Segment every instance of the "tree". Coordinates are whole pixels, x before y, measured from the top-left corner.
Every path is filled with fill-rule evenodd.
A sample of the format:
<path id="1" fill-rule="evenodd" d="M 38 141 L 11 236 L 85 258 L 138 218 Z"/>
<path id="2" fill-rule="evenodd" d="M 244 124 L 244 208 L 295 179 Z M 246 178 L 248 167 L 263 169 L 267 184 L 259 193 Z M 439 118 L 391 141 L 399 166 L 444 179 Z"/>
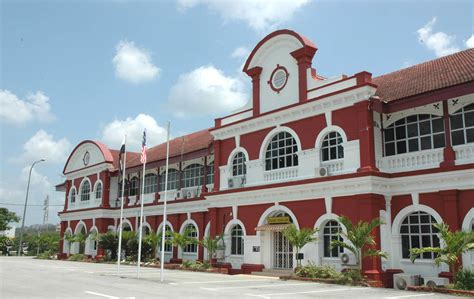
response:
<path id="1" fill-rule="evenodd" d="M 100 247 L 109 252 L 110 252 L 110 258 L 112 259 L 116 259 L 117 257 L 118 241 L 118 237 L 115 233 L 111 232 L 106 232 L 108 233 L 100 234 L 98 238 L 98 243 L 99 247 Z"/>
<path id="2" fill-rule="evenodd" d="M 132 231 L 123 231 L 122 234 L 122 242 L 123 250 L 125 250 L 125 257 L 132 255 L 132 253 L 134 250 L 135 243 L 134 245 L 133 242 L 134 241 L 128 242 L 131 240 L 136 239 L 136 233 Z"/>
<path id="3" fill-rule="evenodd" d="M 156 256 L 157 248 L 161 246 L 162 233 L 159 233 L 157 234 L 152 231 L 150 233 L 145 236 L 144 235 L 143 242 L 148 245 L 147 246 L 151 248 L 151 257 L 152 259 L 156 258 Z"/>
<path id="4" fill-rule="evenodd" d="M 71 234 L 68 233 L 64 235 L 64 240 L 68 242 L 68 256 L 71 252 L 71 247 L 72 245 L 75 241 L 75 236 Z"/>
<path id="5" fill-rule="evenodd" d="M 192 231 L 190 229 L 186 228 L 182 235 L 181 233 L 175 232 L 168 232 L 171 237 L 171 239 L 167 240 L 168 244 L 171 244 L 172 246 L 181 248 L 182 252 L 184 252 L 185 247 L 189 244 L 194 244 L 198 241 L 194 238 L 189 236 L 190 235 Z"/>
<path id="6" fill-rule="evenodd" d="M 380 257 L 387 258 L 388 256 L 386 252 L 373 248 L 376 244 L 375 238 L 372 234 L 372 231 L 383 223 L 378 217 L 369 222 L 359 221 L 355 226 L 346 216 L 339 216 L 338 221 L 345 227 L 347 234 L 342 231 L 337 234 L 343 237 L 343 241 L 339 240 L 332 240 L 330 244 L 331 249 L 335 247 L 343 247 L 350 251 L 355 255 L 359 272 L 362 270 L 362 260 L 367 257 Z M 365 250 L 364 247 L 370 247 Z"/>
<path id="7" fill-rule="evenodd" d="M 9 226 L 10 223 L 17 223 L 20 221 L 20 217 L 17 216 L 15 212 L 11 212 L 6 208 L 0 208 L 0 231 L 3 231 L 8 230 L 12 227 Z"/>
<path id="8" fill-rule="evenodd" d="M 410 259 L 413 263 L 422 253 L 434 253 L 436 257 L 434 260 L 438 267 L 442 262 L 448 265 L 450 272 L 456 275 L 456 265 L 459 261 L 459 258 L 462 254 L 474 249 L 474 231 L 450 231 L 448 225 L 444 223 L 437 223 L 432 225 L 438 230 L 444 247 L 435 247 L 413 248 L 410 251 Z"/>
<path id="9" fill-rule="evenodd" d="M 199 241 L 199 243 L 200 245 L 207 250 L 208 256 L 208 261 L 210 262 L 214 254 L 218 248 L 219 247 L 219 243 L 222 239 L 222 236 L 217 236 L 216 238 L 212 238 L 209 236 L 208 236 Z"/>
<path id="10" fill-rule="evenodd" d="M 74 242 L 80 243 L 79 244 L 79 253 L 85 253 L 85 244 L 88 235 L 84 233 L 80 232 L 75 235 L 74 236 Z"/>
<path id="11" fill-rule="evenodd" d="M 301 249 L 308 243 L 315 242 L 318 238 L 314 235 L 318 232 L 317 228 L 313 229 L 309 229 L 305 228 L 298 230 L 294 224 L 291 224 L 282 231 L 283 235 L 294 248 L 297 256 L 299 255 Z M 297 258 L 297 267 L 301 267 L 301 260 Z"/>

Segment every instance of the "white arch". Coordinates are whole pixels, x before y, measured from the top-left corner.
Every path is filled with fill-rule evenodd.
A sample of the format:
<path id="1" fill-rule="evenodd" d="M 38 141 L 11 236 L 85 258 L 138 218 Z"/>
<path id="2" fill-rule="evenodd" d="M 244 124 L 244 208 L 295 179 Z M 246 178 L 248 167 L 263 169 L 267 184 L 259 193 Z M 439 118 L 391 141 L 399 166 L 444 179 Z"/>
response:
<path id="1" fill-rule="evenodd" d="M 464 218 L 462 225 L 462 230 L 468 231 L 471 230 L 471 226 L 474 221 L 474 208 L 471 208 Z"/>
<path id="2" fill-rule="evenodd" d="M 147 227 L 149 230 L 149 232 L 152 232 L 153 231 L 150 224 L 147 222 L 145 222 L 141 224 L 143 227 Z"/>
<path id="3" fill-rule="evenodd" d="M 85 228 L 84 229 L 86 232 L 87 234 L 87 227 L 83 221 L 81 219 L 77 224 L 74 231 L 74 234 L 77 234 L 79 231 L 79 227 L 80 229 L 81 225 Z"/>
<path id="4" fill-rule="evenodd" d="M 319 230 L 319 234 L 322 234 L 322 229 L 326 223 L 332 220 L 334 220 L 340 223 L 338 219 L 339 216 L 337 214 L 331 213 L 326 213 L 319 217 L 315 223 L 314 228 L 320 229 Z M 346 233 L 347 232 L 345 227 L 341 224 L 341 227 L 344 233 Z"/>
<path id="5" fill-rule="evenodd" d="M 243 233 L 243 236 L 247 236 L 245 226 L 242 222 L 241 220 L 237 219 L 231 219 L 233 220 L 229 221 L 225 227 L 224 233 L 228 235 L 232 234 L 231 233 L 231 229 L 236 225 L 240 225 L 242 229 Z"/>
<path id="6" fill-rule="evenodd" d="M 84 177 L 80 184 L 79 189 L 79 200 L 81 200 L 82 193 L 82 189 L 83 185 L 86 181 L 89 183 L 90 189 L 90 193 L 93 192 L 92 186 L 94 186 L 91 183 L 90 179 L 88 177 Z"/>
<path id="7" fill-rule="evenodd" d="M 199 228 L 196 222 L 192 219 L 187 219 L 189 220 L 184 221 L 182 225 L 181 224 L 180 232 L 181 234 L 185 232 L 184 231 L 187 225 L 189 224 L 193 224 L 195 226 L 197 234 L 197 238 L 199 238 L 200 234 L 199 233 Z"/>
<path id="8" fill-rule="evenodd" d="M 466 231 L 470 231 L 474 222 L 474 208 L 471 208 L 464 218 L 462 225 L 462 230 Z M 470 252 L 464 253 L 462 256 L 463 267 L 465 268 L 469 268 L 474 271 L 474 251 Z"/>
<path id="9" fill-rule="evenodd" d="M 206 226 L 204 232 L 204 237 L 210 236 L 210 221 L 209 221 Z"/>
<path id="10" fill-rule="evenodd" d="M 233 158 L 238 152 L 242 152 L 244 155 L 247 163 L 249 160 L 249 155 L 246 149 L 242 147 L 236 147 L 229 155 L 227 165 L 232 166 L 232 162 Z"/>
<path id="11" fill-rule="evenodd" d="M 159 225 L 157 230 L 156 233 L 158 234 L 162 232 L 163 226 L 163 220 Z M 166 223 L 166 225 L 170 227 L 171 231 L 174 232 L 174 229 L 172 224 L 167 220 Z"/>
<path id="12" fill-rule="evenodd" d="M 323 139 L 328 133 L 332 132 L 336 132 L 340 134 L 343 140 L 343 143 L 347 143 L 348 140 L 345 132 L 341 127 L 333 125 L 325 127 L 323 130 L 322 129 L 319 133 L 316 139 L 315 146 L 315 148 L 321 148 L 321 146 Z"/>
<path id="13" fill-rule="evenodd" d="M 278 133 L 282 132 L 286 132 L 292 135 L 292 136 L 295 140 L 297 144 L 298 151 L 302 151 L 301 142 L 296 132 L 292 129 L 288 127 L 284 126 L 277 126 L 277 127 L 270 131 L 266 136 L 261 145 L 260 150 L 259 157 L 262 161 L 264 159 L 266 150 L 271 139 Z"/>
<path id="14" fill-rule="evenodd" d="M 423 212 L 427 213 L 435 218 L 436 222 L 439 223 L 443 222 L 443 220 L 441 216 L 432 208 L 425 205 L 419 204 L 417 205 L 411 205 L 404 208 L 397 214 L 393 221 L 392 228 L 392 236 L 399 236 L 400 234 L 400 227 L 402 222 L 405 218 L 407 216 L 411 214 L 412 213 L 420 211 Z"/>
<path id="15" fill-rule="evenodd" d="M 95 183 L 93 188 L 94 189 L 90 191 L 93 192 L 94 196 L 95 199 L 96 197 L 97 186 L 100 184 L 102 188 L 101 190 L 101 194 L 102 198 L 104 194 L 104 185 L 100 179 L 98 179 Z"/>
<path id="16" fill-rule="evenodd" d="M 70 228 L 72 227 L 70 227 L 66 228 L 66 230 L 64 231 L 64 235 L 68 234 L 68 233 L 72 235 L 73 233 L 72 229 Z"/>
<path id="17" fill-rule="evenodd" d="M 285 206 L 281 205 L 274 205 L 265 210 L 264 212 L 261 216 L 258 223 L 258 226 L 265 224 L 265 221 L 268 216 L 274 213 L 279 211 L 287 213 L 292 218 L 293 222 L 297 229 L 299 229 L 299 226 L 298 221 L 295 215 L 290 209 Z"/>
<path id="18" fill-rule="evenodd" d="M 132 232 L 133 231 L 134 231 L 132 223 L 131 224 L 130 220 L 126 219 L 123 219 L 122 225 L 122 229 L 126 223 L 127 224 L 128 224 Z M 118 227 L 119 228 L 120 226 L 120 222 L 119 220 Z M 115 230 L 118 231 L 118 230 L 119 229 Z"/>
<path id="19" fill-rule="evenodd" d="M 107 231 L 111 231 L 115 233 L 116 231 L 116 229 L 114 225 L 110 225 L 107 227 Z"/>
<path id="20" fill-rule="evenodd" d="M 72 250 L 72 243 L 70 248 L 69 242 L 64 238 L 67 235 L 73 235 L 73 232 L 71 228 L 72 227 L 68 227 L 64 232 L 63 237 L 63 252 L 61 253 L 65 253 L 70 254 Z"/>
<path id="21" fill-rule="evenodd" d="M 89 229 L 89 233 L 91 233 L 94 229 L 98 234 L 99 232 L 99 230 L 98 229 L 95 225 L 93 226 Z"/>

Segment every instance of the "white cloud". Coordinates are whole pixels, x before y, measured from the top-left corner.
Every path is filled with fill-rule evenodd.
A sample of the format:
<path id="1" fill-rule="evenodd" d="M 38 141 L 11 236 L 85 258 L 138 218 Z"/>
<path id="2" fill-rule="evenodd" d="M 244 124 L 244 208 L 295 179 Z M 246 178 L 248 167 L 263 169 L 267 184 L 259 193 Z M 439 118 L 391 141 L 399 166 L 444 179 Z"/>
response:
<path id="1" fill-rule="evenodd" d="M 247 58 L 250 53 L 250 50 L 246 47 L 238 47 L 232 52 L 231 57 L 234 58 Z"/>
<path id="2" fill-rule="evenodd" d="M 244 90 L 244 85 L 239 79 L 224 75 L 222 71 L 211 65 L 207 66 L 203 66 L 181 75 L 175 85 L 171 88 L 168 100 L 168 104 L 173 110 L 176 115 L 181 117 L 188 116 L 199 116 L 220 114 L 232 111 L 245 105 L 247 101 L 248 97 Z"/>
<path id="3" fill-rule="evenodd" d="M 135 46 L 134 42 L 120 41 L 116 47 L 117 52 L 112 61 L 115 67 L 115 72 L 117 77 L 133 83 L 139 83 L 152 80 L 158 76 L 161 70 L 152 63 L 150 54 L 148 50 Z"/>
<path id="4" fill-rule="evenodd" d="M 42 91 L 38 91 L 35 93 L 28 94 L 25 99 L 20 99 L 14 94 L 7 90 L 0 90 L 0 120 L 3 122 L 16 125 L 22 125 L 32 121 L 46 122 L 55 119 L 51 112 L 51 107 L 49 103 L 49 98 Z"/>
<path id="5" fill-rule="evenodd" d="M 436 18 L 434 18 L 424 26 L 417 30 L 418 35 L 420 43 L 424 44 L 428 49 L 434 51 L 436 56 L 439 57 L 444 56 L 460 51 L 460 50 L 455 44 L 455 35 L 449 35 L 443 32 L 433 32 L 433 27 L 436 22 Z"/>
<path id="6" fill-rule="evenodd" d="M 474 35 L 470 35 L 472 36 L 466 41 L 466 46 L 469 48 L 474 48 Z"/>
<path id="7" fill-rule="evenodd" d="M 146 127 L 147 133 L 147 146 L 151 147 L 163 142 L 166 140 L 166 129 L 158 125 L 154 118 L 145 114 L 140 114 L 133 118 L 127 118 L 124 120 L 115 120 L 103 127 L 101 140 L 106 143 L 109 147 L 118 149 L 120 147 L 124 134 L 127 133 L 127 147 L 129 151 L 140 151 L 143 133 L 143 131 Z"/>
<path id="8" fill-rule="evenodd" d="M 194 7 L 201 4 L 207 6 L 210 10 L 218 13 L 224 21 L 242 21 L 256 31 L 265 31 L 273 29 L 279 25 L 291 19 L 297 11 L 310 2 L 310 0 L 280 0 L 276 1 L 262 0 L 246 0 L 234 1 L 212 0 L 178 0 L 178 8 L 183 11 Z"/>
<path id="9" fill-rule="evenodd" d="M 36 134 L 31 137 L 23 146 L 23 153 L 17 158 L 13 159 L 13 161 L 18 162 L 25 163 L 29 165 L 33 162 L 41 159 L 45 159 L 47 163 L 55 163 L 64 164 L 69 154 L 71 149 L 71 145 L 69 141 L 65 138 L 58 140 L 54 140 L 53 135 L 49 134 L 43 130 L 39 130 Z"/>

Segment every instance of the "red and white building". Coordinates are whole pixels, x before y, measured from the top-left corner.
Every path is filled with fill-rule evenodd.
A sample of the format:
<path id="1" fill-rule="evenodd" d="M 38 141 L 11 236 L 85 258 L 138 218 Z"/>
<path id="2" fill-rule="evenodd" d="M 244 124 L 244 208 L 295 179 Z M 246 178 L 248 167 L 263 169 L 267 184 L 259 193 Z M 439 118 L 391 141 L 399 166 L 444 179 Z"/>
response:
<path id="1" fill-rule="evenodd" d="M 296 266 L 294 253 L 280 233 L 286 219 L 300 228 L 319 228 L 319 241 L 304 247 L 304 263 L 329 264 L 341 269 L 340 249 L 328 250 L 328 244 L 340 227 L 336 218 L 344 214 L 354 221 L 381 218 L 385 223 L 376 232 L 377 247 L 389 253 L 389 259 L 365 259 L 363 269 L 373 278 L 384 280 L 390 272 L 400 269 L 407 273 L 435 276 L 448 268 L 435 266 L 432 254 L 426 254 L 412 264 L 408 257 L 409 249 L 415 247 L 439 246 L 439 240 L 432 227 L 432 223 L 445 221 L 453 230 L 471 230 L 474 224 L 474 48 L 374 78 L 367 70 L 350 76 L 324 77 L 311 66 L 317 48 L 311 41 L 291 30 L 280 30 L 270 34 L 257 44 L 248 58 L 243 69 L 252 82 L 252 99 L 247 107 L 231 115 L 216 119 L 214 127 L 172 140 L 169 179 L 168 230 L 183 232 L 186 227 L 193 228 L 196 237 L 224 235 L 225 253 L 218 261 L 231 267 L 233 273 L 247 273 L 268 268 L 287 269 Z M 97 141 L 85 140 L 73 150 L 64 168 L 66 197 L 64 211 L 60 213 L 62 234 L 80 232 L 103 233 L 109 230 L 116 231 L 120 218 L 118 152 Z M 165 153 L 166 145 L 160 144 L 148 150 L 144 194 L 140 194 L 142 170 L 138 153 L 128 153 L 126 176 L 129 182 L 125 195 L 125 229 L 137 230 L 140 200 L 145 202 L 144 219 L 146 227 L 155 233 L 162 225 Z M 189 246 L 183 251 L 167 246 L 166 259 L 206 259 L 204 249 L 198 246 Z M 89 237 L 84 253 L 94 256 L 103 254 Z M 474 267 L 474 253 L 463 255 L 462 263 L 466 267 Z M 71 244 L 73 254 L 79 250 L 78 244 Z M 68 244 L 61 244 L 62 253 L 67 253 Z"/>

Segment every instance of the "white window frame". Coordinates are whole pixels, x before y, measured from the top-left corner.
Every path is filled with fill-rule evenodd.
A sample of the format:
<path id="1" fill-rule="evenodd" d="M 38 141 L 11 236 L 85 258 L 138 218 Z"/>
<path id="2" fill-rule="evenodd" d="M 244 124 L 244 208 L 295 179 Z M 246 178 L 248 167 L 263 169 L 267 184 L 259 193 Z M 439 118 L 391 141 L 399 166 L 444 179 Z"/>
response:
<path id="1" fill-rule="evenodd" d="M 244 255 L 244 231 L 241 225 L 239 224 L 235 224 L 231 229 L 231 255 Z"/>
<path id="2" fill-rule="evenodd" d="M 144 190 L 144 194 L 156 193 L 158 188 L 157 175 L 154 173 L 149 173 L 145 175 Z"/>
<path id="3" fill-rule="evenodd" d="M 467 121 L 468 117 L 466 116 L 469 112 L 470 114 L 474 114 L 474 103 L 465 106 L 459 109 L 450 115 L 450 126 L 451 142 L 453 146 L 465 144 L 474 142 L 474 140 L 469 142 L 467 140 L 467 132 L 469 129 L 469 131 L 473 130 L 474 132 L 474 122 L 471 126 L 467 126 Z M 462 127 L 454 129 L 452 127 L 452 118 L 461 115 Z M 454 144 L 454 142 L 453 133 L 457 133 L 458 132 L 462 132 L 463 134 L 463 138 L 464 142 L 462 143 Z M 466 110 L 466 108 L 470 109 L 471 110 Z"/>
<path id="4" fill-rule="evenodd" d="M 92 189 L 91 188 L 91 184 L 89 180 L 90 179 L 84 179 L 81 184 L 80 189 L 80 200 L 81 202 L 85 202 L 90 201 L 90 197 Z M 84 192 L 84 189 L 86 185 L 86 182 L 88 187 L 88 192 Z"/>
<path id="5" fill-rule="evenodd" d="M 403 237 L 408 237 L 408 251 L 413 248 L 432 247 L 440 247 L 440 241 L 438 235 L 433 226 L 432 225 L 437 223 L 435 217 L 428 213 L 424 211 L 414 211 L 405 216 L 401 222 L 399 230 L 400 236 L 400 243 L 402 251 L 402 258 L 406 259 L 410 258 L 409 253 L 408 256 L 404 256 L 404 252 L 403 250 L 405 242 Z M 423 260 L 434 260 L 435 254 L 433 253 L 426 253 L 419 256 L 418 259 Z M 430 235 L 430 242 L 429 246 L 424 246 L 422 238 Z M 426 233 L 422 232 L 422 225 L 426 226 L 430 225 L 429 232 Z M 418 247 L 412 245 L 412 238 L 417 238 L 419 243 Z M 421 222 L 422 217 L 428 217 L 429 222 Z M 412 217 L 418 218 L 412 223 L 411 221 Z M 407 232 L 402 232 L 403 227 L 407 228 Z M 437 239 L 438 246 L 435 246 L 435 239 Z M 412 233 L 412 227 L 416 231 Z M 424 257 L 425 254 L 432 257 Z"/>
<path id="6" fill-rule="evenodd" d="M 299 163 L 297 154 L 299 150 L 298 143 L 296 139 L 290 132 L 285 131 L 281 131 L 274 134 L 266 146 L 266 149 L 264 153 L 264 167 L 265 171 L 269 171 L 273 170 L 282 169 L 290 167 L 296 167 Z M 287 141 L 291 141 L 291 144 L 287 145 Z M 290 158 L 290 163 L 288 163 L 287 158 Z M 283 141 L 283 146 L 279 145 Z M 277 162 L 275 167 L 274 162 Z M 283 149 L 283 153 L 279 153 L 282 151 Z"/>
<path id="7" fill-rule="evenodd" d="M 203 166 L 199 164 L 195 163 L 193 163 L 184 168 L 183 173 L 183 186 L 184 188 L 197 186 L 201 186 L 203 182 Z"/>
<path id="8" fill-rule="evenodd" d="M 327 162 L 329 161 L 343 159 L 344 157 L 344 148 L 342 144 L 344 143 L 343 139 L 340 133 L 336 131 L 334 131 L 327 133 L 324 137 L 321 146 L 321 161 L 323 162 Z M 333 148 L 335 151 L 335 157 L 330 153 Z M 325 159 L 324 153 L 327 149 L 327 159 Z M 334 144 L 330 144 L 333 142 L 334 140 Z"/>

